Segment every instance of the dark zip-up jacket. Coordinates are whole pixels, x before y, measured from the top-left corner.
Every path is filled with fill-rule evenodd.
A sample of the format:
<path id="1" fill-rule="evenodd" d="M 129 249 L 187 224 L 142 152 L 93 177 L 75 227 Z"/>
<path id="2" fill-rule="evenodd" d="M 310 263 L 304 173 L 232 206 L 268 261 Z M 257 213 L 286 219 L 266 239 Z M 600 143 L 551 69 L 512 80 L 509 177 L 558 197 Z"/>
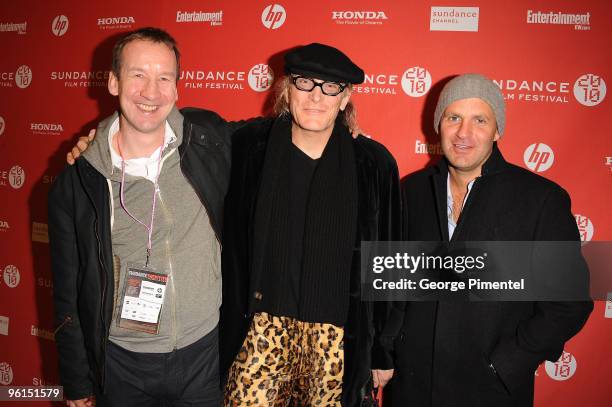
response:
<path id="1" fill-rule="evenodd" d="M 56 324 L 56 340 L 59 356 L 60 377 L 65 397 L 73 400 L 83 398 L 103 391 L 105 351 L 112 315 L 114 293 L 110 217 L 111 209 L 107 180 L 82 157 L 74 166 L 68 167 L 57 177 L 49 193 L 49 232 L 53 275 Z M 183 123 L 183 140 L 178 149 L 181 170 L 197 194 L 205 208 L 217 238 L 221 242 L 224 201 L 229 181 L 231 158 L 231 144 L 230 135 L 239 124 L 229 124 L 213 112 L 188 108 L 181 111 L 190 116 Z"/>

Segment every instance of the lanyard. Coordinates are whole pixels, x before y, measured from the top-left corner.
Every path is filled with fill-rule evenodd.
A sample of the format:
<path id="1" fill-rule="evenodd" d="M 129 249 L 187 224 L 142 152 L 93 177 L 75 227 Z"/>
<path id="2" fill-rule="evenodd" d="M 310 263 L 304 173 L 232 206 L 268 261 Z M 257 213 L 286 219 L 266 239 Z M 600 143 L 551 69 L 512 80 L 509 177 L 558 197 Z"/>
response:
<path id="1" fill-rule="evenodd" d="M 159 186 L 158 182 L 161 169 L 161 160 L 164 149 L 164 140 L 162 140 L 162 144 L 160 147 L 160 151 L 158 159 L 158 165 L 157 172 L 154 183 L 150 224 L 148 226 L 130 213 L 125 204 L 124 195 L 125 169 L 125 161 L 120 146 L 120 132 L 117 135 L 117 143 L 118 151 L 122 161 L 122 174 L 120 188 L 120 204 L 127 214 L 134 220 L 146 228 L 148 232 L 148 238 L 146 254 L 146 260 L 145 267 L 148 267 L 152 249 L 152 236 L 157 193 L 159 190 Z"/>

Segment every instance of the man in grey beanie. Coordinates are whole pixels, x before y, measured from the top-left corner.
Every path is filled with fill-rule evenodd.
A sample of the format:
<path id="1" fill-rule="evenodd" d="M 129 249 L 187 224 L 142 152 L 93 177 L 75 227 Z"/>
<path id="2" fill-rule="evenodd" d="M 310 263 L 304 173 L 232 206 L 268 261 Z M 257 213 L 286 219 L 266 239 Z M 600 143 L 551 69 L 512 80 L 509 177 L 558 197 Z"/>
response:
<path id="1" fill-rule="evenodd" d="M 494 82 L 479 74 L 464 74 L 453 79 L 442 89 L 434 115 L 434 129 L 440 136 L 444 157 L 435 165 L 408 176 L 402 184 L 403 208 L 403 241 L 580 241 L 567 192 L 551 181 L 505 161 L 497 145 L 505 130 L 506 116 L 503 96 Z M 534 370 L 545 360 L 556 361 L 562 353 L 565 343 L 581 329 L 592 309 L 592 302 L 460 302 L 431 301 L 407 303 L 401 333 L 395 344 L 395 376 L 392 387 L 393 406 L 409 404 L 422 407 L 453 406 L 533 406 Z M 571 271 L 580 282 L 586 282 L 589 276 L 585 266 Z M 575 243 L 577 257 L 580 245 Z"/>

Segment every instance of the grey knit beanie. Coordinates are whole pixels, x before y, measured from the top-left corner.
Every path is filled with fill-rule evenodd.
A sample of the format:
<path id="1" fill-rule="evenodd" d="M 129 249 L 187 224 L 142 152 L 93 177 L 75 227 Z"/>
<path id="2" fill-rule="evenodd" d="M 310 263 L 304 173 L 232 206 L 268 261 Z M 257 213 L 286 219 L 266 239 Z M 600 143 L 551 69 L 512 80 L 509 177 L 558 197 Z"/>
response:
<path id="1" fill-rule="evenodd" d="M 497 123 L 498 134 L 503 135 L 505 124 L 505 103 L 500 88 L 491 80 L 480 74 L 464 74 L 454 78 L 444 86 L 438 100 L 434 115 L 434 129 L 438 134 L 440 121 L 444 112 L 449 105 L 458 100 L 470 98 L 479 98 L 488 103 L 494 112 Z"/>

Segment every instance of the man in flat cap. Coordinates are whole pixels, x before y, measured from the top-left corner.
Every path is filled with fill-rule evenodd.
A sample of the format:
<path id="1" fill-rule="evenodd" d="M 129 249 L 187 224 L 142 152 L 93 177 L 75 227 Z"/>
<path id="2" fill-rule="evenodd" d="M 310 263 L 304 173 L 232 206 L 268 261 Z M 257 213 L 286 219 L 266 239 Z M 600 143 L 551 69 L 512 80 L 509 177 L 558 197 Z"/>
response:
<path id="1" fill-rule="evenodd" d="M 384 385 L 392 374 L 391 339 L 381 336 L 387 312 L 386 304 L 373 305 L 360 299 L 360 241 L 365 240 L 398 240 L 400 230 L 399 180 L 396 162 L 384 146 L 363 136 L 352 138 L 350 131 L 355 121 L 355 111 L 350 101 L 352 85 L 363 82 L 364 72 L 343 53 L 330 46 L 315 43 L 289 51 L 285 56 L 286 76 L 279 81 L 274 117 L 244 127 L 233 135 L 232 172 L 225 210 L 223 264 L 223 299 L 221 330 L 221 369 L 227 368 L 231 362 L 225 396 L 225 406 L 278 405 L 360 406 L 374 367 L 374 385 Z"/>
<path id="2" fill-rule="evenodd" d="M 434 129 L 440 136 L 444 156 L 438 164 L 411 175 L 402 183 L 403 213 L 403 240 L 417 241 L 579 241 L 579 233 L 571 211 L 570 199 L 566 191 L 553 182 L 505 161 L 497 145 L 504 132 L 506 122 L 504 100 L 499 88 L 490 80 L 479 74 L 465 74 L 449 81 L 441 92 L 434 115 Z M 413 405 L 421 407 L 456 406 L 531 406 L 533 402 L 534 372 L 543 360 L 557 361 L 565 343 L 582 328 L 592 309 L 592 302 L 412 302 L 407 304 L 402 331 L 395 343 L 396 366 L 392 397 L 394 406 Z M 576 270 L 579 278 L 588 279 L 588 274 Z"/>

